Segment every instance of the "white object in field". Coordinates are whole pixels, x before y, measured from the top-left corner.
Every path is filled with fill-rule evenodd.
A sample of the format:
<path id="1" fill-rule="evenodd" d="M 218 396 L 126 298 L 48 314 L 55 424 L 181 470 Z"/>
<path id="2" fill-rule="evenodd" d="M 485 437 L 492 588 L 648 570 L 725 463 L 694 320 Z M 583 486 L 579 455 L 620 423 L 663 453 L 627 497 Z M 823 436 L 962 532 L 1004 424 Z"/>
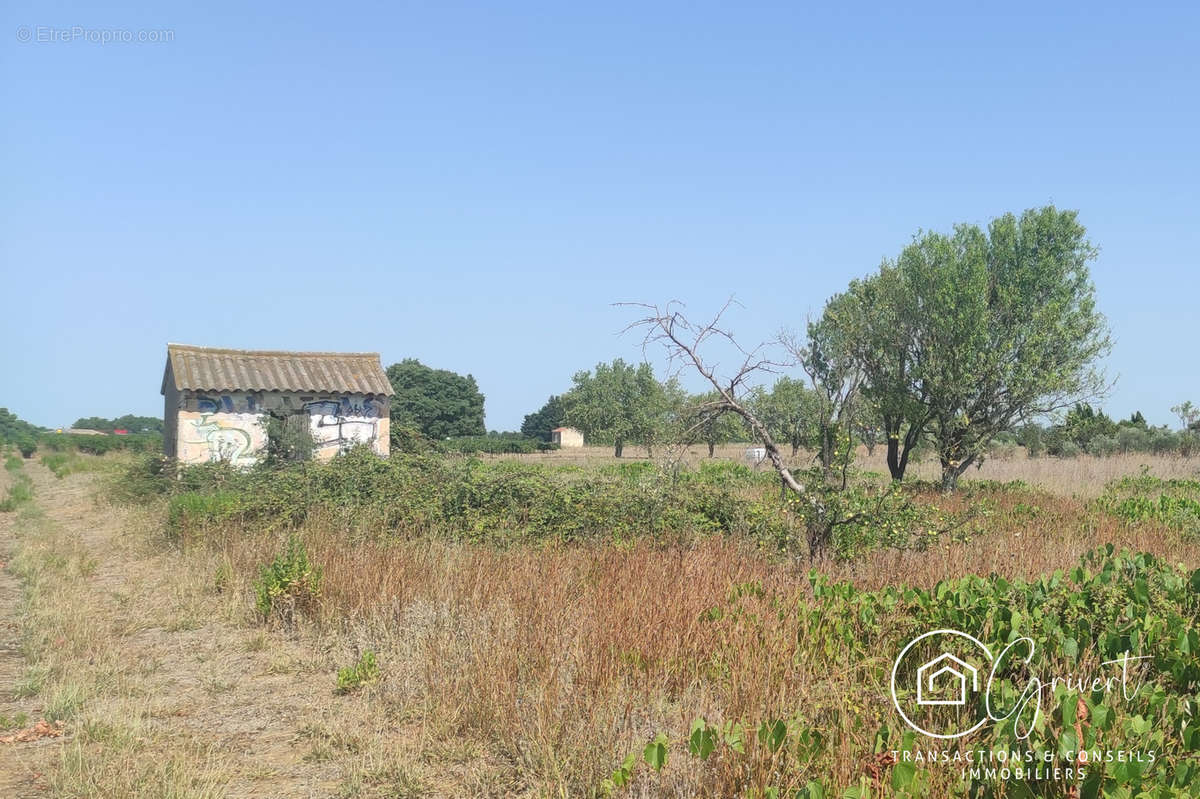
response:
<path id="1" fill-rule="evenodd" d="M 746 461 L 752 465 L 756 466 L 762 463 L 766 458 L 766 449 L 763 447 L 753 447 L 746 449 L 744 454 Z"/>

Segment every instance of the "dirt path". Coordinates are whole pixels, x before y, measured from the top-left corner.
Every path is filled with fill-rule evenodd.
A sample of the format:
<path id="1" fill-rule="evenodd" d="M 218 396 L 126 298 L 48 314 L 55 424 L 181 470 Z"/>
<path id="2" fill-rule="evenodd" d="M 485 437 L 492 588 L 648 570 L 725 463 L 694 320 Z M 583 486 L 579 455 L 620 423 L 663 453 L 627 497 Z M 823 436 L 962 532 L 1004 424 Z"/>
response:
<path id="1" fill-rule="evenodd" d="M 21 584 L 11 568 L 16 549 L 15 532 L 17 512 L 0 513 L 0 737 L 13 734 L 18 726 L 26 726 L 38 709 L 36 700 L 20 695 L 19 687 L 27 665 L 21 650 Z M 30 749 L 41 749 L 45 744 L 0 744 L 0 797 L 18 797 L 31 795 L 38 772 L 35 765 L 41 753 Z M 11 479 L 6 471 L 0 474 L 0 498 L 6 495 Z"/>
<path id="2" fill-rule="evenodd" d="M 266 630 L 248 616 L 245 598 L 218 591 L 214 578 L 220 564 L 204 553 L 181 553 L 158 538 L 159 517 L 97 502 L 95 475 L 75 474 L 60 480 L 38 463 L 26 462 L 34 484 L 34 508 L 0 517 L 0 644 L 0 715 L 27 714 L 28 726 L 44 716 L 65 717 L 65 736 L 26 743 L 0 744 L 0 797 L 80 795 L 299 797 L 375 794 L 349 789 L 363 771 L 352 736 L 339 725 L 332 689 L 336 661 L 278 630 Z M 29 669 L 47 676 L 36 696 L 17 696 Z M 21 574 L 32 588 L 31 610 L 21 618 L 22 581 L 11 567 L 14 558 L 21 560 Z M 31 664 L 22 652 L 22 634 L 29 642 Z M 362 717 L 349 698 L 348 715 Z"/>

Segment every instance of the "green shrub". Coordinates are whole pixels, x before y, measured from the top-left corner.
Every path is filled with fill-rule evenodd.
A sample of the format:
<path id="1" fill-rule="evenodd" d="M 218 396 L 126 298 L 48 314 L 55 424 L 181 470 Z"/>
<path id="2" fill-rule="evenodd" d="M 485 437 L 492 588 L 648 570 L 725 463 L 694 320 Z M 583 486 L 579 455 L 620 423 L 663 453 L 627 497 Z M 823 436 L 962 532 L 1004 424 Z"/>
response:
<path id="1" fill-rule="evenodd" d="M 559 448 L 558 444 L 553 444 L 516 433 L 495 433 L 483 436 L 471 436 L 451 438 L 444 441 L 442 445 L 446 451 L 467 454 L 528 454 L 536 452 L 555 450 Z"/>
<path id="2" fill-rule="evenodd" d="M 181 483 L 171 477 L 176 469 L 174 461 L 161 455 L 146 454 L 137 457 L 124 469 L 119 472 L 107 487 L 110 496 L 118 500 L 133 503 L 141 503 L 156 497 L 166 495 L 182 488 Z"/>
<path id="3" fill-rule="evenodd" d="M 72 451 L 95 455 L 102 455 L 112 451 L 123 450 L 134 452 L 149 453 L 162 451 L 162 435 L 157 433 L 143 433 L 124 435 L 87 435 L 60 433 L 45 433 L 40 436 L 39 442 L 42 447 L 57 452 Z"/>
<path id="4" fill-rule="evenodd" d="M 289 537 L 285 550 L 270 563 L 261 568 L 259 578 L 254 584 L 257 610 L 265 618 L 275 612 L 289 620 L 296 609 L 311 609 L 319 597 L 322 574 L 321 568 L 310 563 L 306 549 L 302 541 L 293 535 Z"/>
<path id="5" fill-rule="evenodd" d="M 167 510 L 167 532 L 173 536 L 178 537 L 186 531 L 196 531 L 238 515 L 242 507 L 242 495 L 232 491 L 218 491 L 210 493 L 192 491 L 175 495 L 169 500 Z"/>
<path id="6" fill-rule="evenodd" d="M 375 653 L 369 650 L 363 653 L 355 665 L 340 668 L 337 675 L 337 693 L 348 693 L 377 682 L 381 676 Z"/>
<path id="7" fill-rule="evenodd" d="M 13 481 L 9 487 L 7 496 L 0 503 L 0 512 L 11 512 L 32 499 L 33 494 L 32 483 L 29 477 L 24 471 L 24 464 L 22 459 L 14 456 L 8 456 L 5 461 L 5 469 L 13 475 Z"/>
<path id="8" fill-rule="evenodd" d="M 21 475 L 22 478 L 10 485 L 7 497 L 0 502 L 0 512 L 11 512 L 32 499 L 33 493 L 31 484 L 26 476 Z"/>
<path id="9" fill-rule="evenodd" d="M 130 468 L 137 478 L 126 482 L 169 494 L 167 527 L 173 536 L 203 537 L 212 526 L 233 521 L 239 529 L 270 532 L 293 529 L 315 511 L 352 535 L 409 538 L 436 537 L 505 546 L 522 541 L 605 539 L 625 540 L 641 536 L 682 539 L 713 534 L 742 536 L 789 557 L 807 552 L 809 521 L 795 507 L 782 502 L 778 475 L 731 462 L 704 461 L 694 469 L 664 470 L 652 462 L 634 461 L 595 468 L 539 464 L 517 461 L 397 454 L 384 461 L 361 447 L 326 463 L 313 462 L 238 470 L 221 463 L 184 468 L 174 480 L 149 472 L 144 461 Z M 877 546 L 924 547 L 943 531 L 958 530 L 957 521 L 873 480 L 832 498 L 846 514 L 856 514 L 857 522 L 837 527 L 832 542 L 837 553 L 845 558 Z"/>
<path id="10" fill-rule="evenodd" d="M 427 454 L 446 450 L 441 443 L 431 439 L 415 428 L 403 426 L 393 426 L 390 433 L 390 449 L 391 453 L 416 454 Z"/>
<path id="11" fill-rule="evenodd" d="M 78 462 L 78 458 L 71 453 L 58 451 L 60 452 L 47 452 L 41 457 L 41 462 L 60 479 L 71 473 Z"/>
<path id="12" fill-rule="evenodd" d="M 1181 479 L 1161 479 L 1150 474 L 1148 468 L 1144 467 L 1140 476 L 1124 478 L 1110 482 L 1096 504 L 1102 510 L 1133 524 L 1151 521 L 1159 522 L 1175 530 L 1192 535 L 1200 535 L 1200 481 Z"/>

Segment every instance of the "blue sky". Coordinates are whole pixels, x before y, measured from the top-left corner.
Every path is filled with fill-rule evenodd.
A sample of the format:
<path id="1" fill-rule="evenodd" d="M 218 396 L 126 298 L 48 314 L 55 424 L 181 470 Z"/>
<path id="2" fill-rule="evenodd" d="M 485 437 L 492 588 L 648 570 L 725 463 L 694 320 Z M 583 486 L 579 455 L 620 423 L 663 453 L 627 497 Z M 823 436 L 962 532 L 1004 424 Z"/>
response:
<path id="1" fill-rule="evenodd" d="M 1116 343 L 1106 369 L 1120 380 L 1105 406 L 1115 416 L 1141 409 L 1153 423 L 1174 422 L 1169 406 L 1200 394 L 1195 317 L 1200 285 L 1200 67 L 1197 7 L 1087 4 L 842 4 L 407 4 L 70 4 L 9 2 L 0 13 L 0 274 L 0 404 L 38 424 L 60 426 L 84 415 L 161 414 L 159 384 L 167 341 L 226 347 L 381 351 L 385 364 L 408 357 L 475 376 L 486 396 L 488 427 L 510 430 L 581 369 L 616 356 L 640 358 L 639 340 L 617 333 L 632 317 L 613 302 L 684 300 L 696 314 L 711 311 L 733 294 L 743 303 L 730 322 L 748 342 L 803 323 L 835 292 L 898 252 L 918 229 L 942 229 L 1048 203 L 1078 210 L 1101 254 L 1092 270 Z M 81 31 L 172 31 L 167 43 L 46 41 Z"/>

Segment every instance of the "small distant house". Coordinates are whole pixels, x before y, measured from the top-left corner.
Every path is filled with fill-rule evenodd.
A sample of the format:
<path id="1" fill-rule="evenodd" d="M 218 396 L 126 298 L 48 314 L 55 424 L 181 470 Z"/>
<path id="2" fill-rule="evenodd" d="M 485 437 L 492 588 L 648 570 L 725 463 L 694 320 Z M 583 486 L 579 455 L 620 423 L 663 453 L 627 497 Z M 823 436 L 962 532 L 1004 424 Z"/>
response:
<path id="1" fill-rule="evenodd" d="M 239 466 L 251 466 L 267 454 L 271 436 L 290 436 L 289 440 L 311 440 L 313 457 L 325 460 L 354 445 L 369 445 L 378 456 L 388 456 L 390 399 L 394 393 L 376 353 L 340 353 L 236 350 L 169 344 L 161 391 L 164 397 L 164 454 L 186 464 L 226 461 Z"/>
<path id="2" fill-rule="evenodd" d="M 551 442 L 565 448 L 584 447 L 584 437 L 582 432 L 574 428 L 568 427 L 559 427 L 551 430 Z"/>

